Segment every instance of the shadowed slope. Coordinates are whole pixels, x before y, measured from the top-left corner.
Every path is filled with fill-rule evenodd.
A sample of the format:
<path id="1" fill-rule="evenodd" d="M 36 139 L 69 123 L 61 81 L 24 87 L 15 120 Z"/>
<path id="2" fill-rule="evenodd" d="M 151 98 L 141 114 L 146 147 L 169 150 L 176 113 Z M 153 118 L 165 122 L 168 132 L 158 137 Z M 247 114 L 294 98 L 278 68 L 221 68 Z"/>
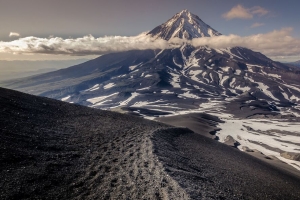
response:
<path id="1" fill-rule="evenodd" d="M 152 147 L 149 136 L 151 132 L 166 125 L 123 114 L 93 109 L 49 99 L 29 95 L 0 88 L 0 148 L 1 152 L 0 163 L 0 199 L 125 199 L 129 197 L 133 199 L 139 199 L 174 198 L 185 199 L 185 193 L 171 178 L 166 176 L 160 164 L 152 153 Z M 166 187 L 161 187 L 162 180 L 167 181 Z"/>
<path id="2" fill-rule="evenodd" d="M 292 199 L 299 198 L 299 179 L 291 177 L 288 173 L 275 169 L 256 159 L 250 157 L 225 145 L 193 133 L 187 129 L 174 129 L 167 125 L 124 114 L 98 110 L 22 93 L 0 88 L 0 153 L 0 199 L 155 199 L 186 199 L 190 196 L 195 199 L 203 197 L 223 199 L 232 199 L 239 197 L 246 199 L 254 199 L 268 197 Z M 258 184 L 264 189 L 258 190 Z M 221 186 L 227 183 L 231 186 Z"/>

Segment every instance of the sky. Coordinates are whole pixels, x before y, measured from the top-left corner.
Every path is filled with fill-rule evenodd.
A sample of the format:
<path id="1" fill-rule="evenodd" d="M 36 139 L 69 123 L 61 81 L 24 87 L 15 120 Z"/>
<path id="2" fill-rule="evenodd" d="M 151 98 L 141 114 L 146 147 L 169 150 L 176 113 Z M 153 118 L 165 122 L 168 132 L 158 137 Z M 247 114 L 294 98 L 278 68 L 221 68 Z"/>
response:
<path id="1" fill-rule="evenodd" d="M 145 48 L 154 48 L 166 45 L 163 41 L 154 44 L 150 41 L 146 44 L 142 44 L 144 38 L 136 36 L 143 32 L 149 31 L 166 21 L 181 10 L 186 9 L 197 15 L 206 23 L 224 35 L 224 40 L 236 41 L 238 38 L 241 43 L 237 43 L 261 52 L 275 60 L 284 61 L 300 60 L 300 15 L 299 11 L 300 1 L 296 0 L 250 0 L 188 0 L 184 1 L 178 0 L 78 0 L 0 0 L 0 60 L 58 60 L 77 59 L 82 57 L 91 58 L 101 54 L 117 51 L 128 50 L 122 47 L 131 48 L 138 46 Z M 250 38 L 253 44 L 246 44 Z M 269 42 L 265 45 L 261 45 L 265 41 Z M 112 44 L 119 47 L 111 48 Z M 255 38 L 259 38 L 259 44 Z M 203 45 L 203 41 L 197 42 Z M 279 43 L 284 44 L 282 48 Z M 277 42 L 277 45 L 270 45 Z"/>

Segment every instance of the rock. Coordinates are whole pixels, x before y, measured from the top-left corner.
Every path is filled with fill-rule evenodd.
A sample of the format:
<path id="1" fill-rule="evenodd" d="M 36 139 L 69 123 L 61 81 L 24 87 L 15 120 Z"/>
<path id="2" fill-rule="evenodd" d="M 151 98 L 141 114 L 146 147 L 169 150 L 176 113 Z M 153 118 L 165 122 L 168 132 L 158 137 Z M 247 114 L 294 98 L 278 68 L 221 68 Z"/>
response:
<path id="1" fill-rule="evenodd" d="M 254 152 L 254 150 L 247 148 L 249 147 L 243 146 L 242 149 L 246 152 Z"/>
<path id="2" fill-rule="evenodd" d="M 288 159 L 298 161 L 300 161 L 300 153 L 290 152 L 284 152 L 280 154 L 280 156 L 285 158 Z"/>
<path id="3" fill-rule="evenodd" d="M 236 147 L 240 145 L 240 143 L 239 142 L 235 140 L 232 136 L 229 135 L 225 138 L 224 143 L 226 144 L 233 147 L 238 148 Z"/>

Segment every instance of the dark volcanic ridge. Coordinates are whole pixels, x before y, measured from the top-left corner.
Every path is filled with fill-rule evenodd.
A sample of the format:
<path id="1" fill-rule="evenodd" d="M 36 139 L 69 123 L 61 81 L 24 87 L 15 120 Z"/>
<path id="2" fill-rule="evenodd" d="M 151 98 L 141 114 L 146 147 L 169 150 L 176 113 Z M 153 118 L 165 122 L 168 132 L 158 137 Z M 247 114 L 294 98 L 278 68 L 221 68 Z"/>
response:
<path id="1" fill-rule="evenodd" d="M 0 199 L 154 199 L 284 199 L 300 199 L 300 177 L 279 169 L 237 150 L 184 128 L 174 128 L 164 124 L 129 115 L 94 109 L 35 96 L 0 88 L 0 127 L 1 133 L 0 147 L 1 151 L 0 164 Z"/>

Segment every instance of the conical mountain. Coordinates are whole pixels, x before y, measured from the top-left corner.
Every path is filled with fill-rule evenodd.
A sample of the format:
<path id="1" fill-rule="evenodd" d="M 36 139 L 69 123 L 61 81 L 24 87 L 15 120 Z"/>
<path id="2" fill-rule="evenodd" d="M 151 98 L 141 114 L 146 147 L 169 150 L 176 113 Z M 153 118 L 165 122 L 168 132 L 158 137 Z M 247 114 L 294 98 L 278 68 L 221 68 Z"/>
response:
<path id="1" fill-rule="evenodd" d="M 158 26 L 147 34 L 153 36 L 151 37 L 159 38 L 167 40 L 174 38 L 188 39 L 189 40 L 194 38 L 205 37 L 209 37 L 221 35 L 219 32 L 212 28 L 201 20 L 198 16 L 191 13 L 187 10 L 183 10 L 175 15 L 170 19 L 166 22 Z"/>
<path id="2" fill-rule="evenodd" d="M 242 47 L 216 49 L 205 46 L 198 48 L 185 44 L 179 47 L 171 49 L 143 50 L 136 50 L 107 54 L 87 62 L 64 69 L 7 83 L 4 86 L 33 94 L 40 95 L 102 109 L 121 107 L 138 107 L 141 113 L 142 109 L 155 110 L 155 112 L 145 112 L 151 115 L 159 110 L 163 112 L 174 113 L 186 110 L 198 110 L 204 108 L 221 110 L 225 108 L 223 104 L 234 101 L 237 106 L 226 112 L 238 109 L 242 105 L 244 110 L 248 109 L 250 114 L 278 111 L 286 111 L 296 115 L 300 113 L 296 108 L 294 102 L 300 102 L 300 90 L 297 86 L 300 78 L 300 70 L 271 60 L 262 54 Z M 221 34 L 206 24 L 197 16 L 184 9 L 169 20 L 148 33 L 152 37 L 168 40 L 175 38 L 182 38 L 189 39 L 203 37 L 217 37 Z M 241 95 L 246 92 L 252 96 Z M 222 105 L 219 107 L 215 104 Z"/>

